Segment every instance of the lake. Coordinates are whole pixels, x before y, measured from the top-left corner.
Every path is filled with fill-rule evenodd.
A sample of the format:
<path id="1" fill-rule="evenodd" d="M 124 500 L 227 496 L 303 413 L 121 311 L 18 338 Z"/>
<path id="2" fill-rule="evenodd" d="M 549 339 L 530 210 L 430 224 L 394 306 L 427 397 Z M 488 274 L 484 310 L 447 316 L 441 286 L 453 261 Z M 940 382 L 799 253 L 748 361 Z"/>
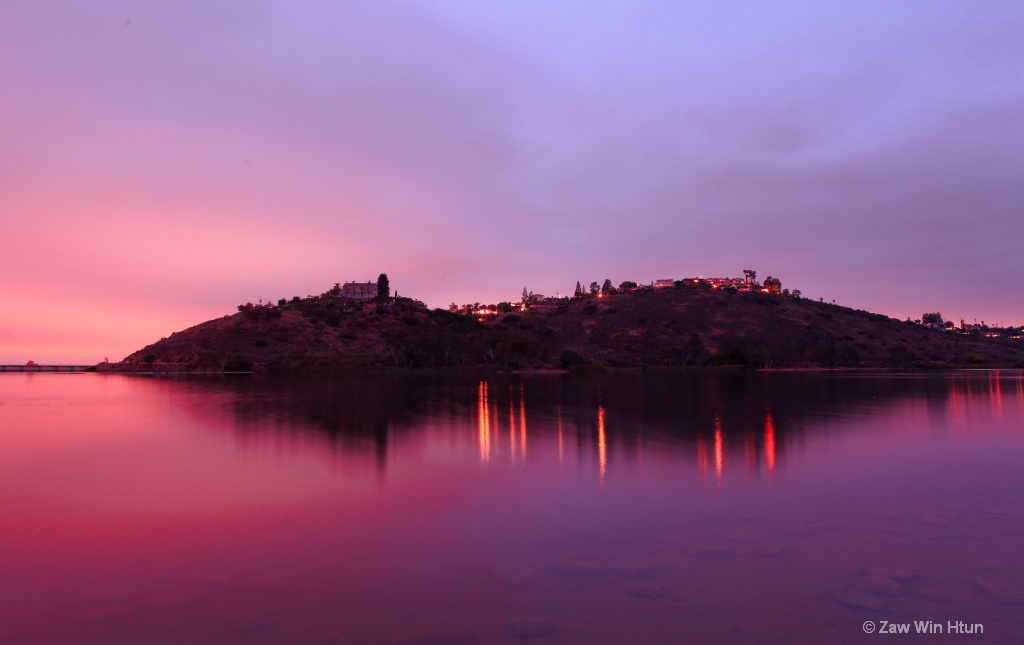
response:
<path id="1" fill-rule="evenodd" d="M 1019 371 L 967 371 L 939 374 L 640 372 L 579 375 L 410 374 L 166 377 L 36 374 L 0 374 L 0 637 L 1 643 L 376 643 L 402 645 L 497 643 L 1024 643 L 1024 375 Z"/>

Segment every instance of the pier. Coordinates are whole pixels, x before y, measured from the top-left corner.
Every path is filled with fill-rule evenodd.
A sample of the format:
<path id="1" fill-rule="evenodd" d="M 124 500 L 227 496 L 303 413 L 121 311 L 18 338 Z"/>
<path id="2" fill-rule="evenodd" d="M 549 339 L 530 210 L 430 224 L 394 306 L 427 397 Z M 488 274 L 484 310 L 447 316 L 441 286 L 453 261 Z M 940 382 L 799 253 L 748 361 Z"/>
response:
<path id="1" fill-rule="evenodd" d="M 53 373 L 72 373 L 85 372 L 96 367 L 92 365 L 0 365 L 0 372 L 25 372 L 34 373 L 38 372 Z"/>

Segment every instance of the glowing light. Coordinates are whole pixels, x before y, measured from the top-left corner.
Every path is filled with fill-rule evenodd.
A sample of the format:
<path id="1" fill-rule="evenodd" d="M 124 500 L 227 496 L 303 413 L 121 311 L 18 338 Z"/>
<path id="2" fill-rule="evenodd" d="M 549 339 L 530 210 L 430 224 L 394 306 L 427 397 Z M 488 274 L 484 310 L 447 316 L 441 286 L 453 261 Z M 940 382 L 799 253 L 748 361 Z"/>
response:
<path id="1" fill-rule="evenodd" d="M 996 412 L 998 418 L 1002 418 L 1003 403 L 1002 399 L 1001 372 L 997 370 L 992 373 L 990 377 L 990 393 L 993 397 L 995 402 Z"/>
<path id="2" fill-rule="evenodd" d="M 720 419 L 716 417 L 715 422 L 716 430 L 715 428 L 714 443 L 715 465 L 716 479 L 719 486 L 721 485 L 724 458 L 723 449 L 723 439 L 721 430 Z"/>
<path id="3" fill-rule="evenodd" d="M 772 418 L 769 411 L 766 415 L 764 425 L 765 439 L 765 450 L 766 464 L 769 471 L 774 471 L 776 462 L 776 457 L 775 434 Z"/>
<path id="4" fill-rule="evenodd" d="M 605 409 L 599 405 L 598 414 L 598 448 L 599 470 L 599 475 L 601 483 L 603 484 L 606 472 L 607 465 L 605 421 Z"/>
<path id="5" fill-rule="evenodd" d="M 524 387 L 521 383 L 520 388 L 520 415 L 521 449 L 523 458 L 525 461 L 527 446 L 527 438 L 526 421 L 525 404 Z"/>
<path id="6" fill-rule="evenodd" d="M 485 465 L 489 462 L 490 456 L 490 431 L 487 383 L 481 380 L 478 390 L 478 433 L 480 448 L 480 456 L 481 464 Z"/>
<path id="7" fill-rule="evenodd" d="M 564 449 L 563 426 L 560 405 L 557 409 L 557 419 L 558 441 L 559 464 L 562 465 L 564 460 Z"/>
<path id="8" fill-rule="evenodd" d="M 509 426 L 510 444 L 511 462 L 515 464 L 516 442 L 516 436 L 515 429 L 516 425 L 515 420 L 515 412 L 511 385 L 509 390 Z"/>

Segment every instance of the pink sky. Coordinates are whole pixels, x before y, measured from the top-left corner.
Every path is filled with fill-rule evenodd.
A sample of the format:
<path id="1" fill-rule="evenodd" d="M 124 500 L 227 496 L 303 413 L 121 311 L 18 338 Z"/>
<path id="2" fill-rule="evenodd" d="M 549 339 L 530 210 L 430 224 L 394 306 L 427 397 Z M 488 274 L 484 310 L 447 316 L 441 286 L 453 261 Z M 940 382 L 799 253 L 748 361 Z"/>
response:
<path id="1" fill-rule="evenodd" d="M 435 307 L 457 302 L 516 300 L 524 285 L 541 294 L 570 293 L 577 282 L 740 275 L 748 267 L 813 297 L 902 318 L 938 310 L 947 318 L 1024 325 L 1020 240 L 1024 238 L 1024 74 L 1024 5 L 1015 2 L 691 3 L 470 2 L 344 3 L 222 2 L 110 2 L 12 0 L 0 11 L 0 363 L 115 361 L 163 335 L 233 311 L 242 302 L 322 292 L 338 281 L 374 279 L 384 270 L 398 291 Z"/>

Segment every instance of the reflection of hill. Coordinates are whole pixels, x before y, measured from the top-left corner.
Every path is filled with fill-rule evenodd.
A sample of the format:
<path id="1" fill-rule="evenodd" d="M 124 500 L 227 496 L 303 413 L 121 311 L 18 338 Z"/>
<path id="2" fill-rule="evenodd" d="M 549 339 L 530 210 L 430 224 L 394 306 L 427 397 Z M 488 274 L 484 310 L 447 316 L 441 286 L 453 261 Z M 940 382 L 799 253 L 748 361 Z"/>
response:
<path id="1" fill-rule="evenodd" d="M 835 431 L 837 422 L 907 402 L 920 403 L 944 417 L 979 401 L 985 406 L 1002 405 L 1004 399 L 1024 404 L 1024 383 L 1020 372 L 987 372 L 938 375 L 706 372 L 619 372 L 603 374 L 528 377 L 510 376 L 359 374 L 305 376 L 204 378 L 162 381 L 165 386 L 186 388 L 207 403 L 190 411 L 216 422 L 227 411 L 240 432 L 260 432 L 271 426 L 278 434 L 313 434 L 347 452 L 373 454 L 383 468 L 389 442 L 415 435 L 427 426 L 444 428 L 479 443 L 484 461 L 493 450 L 526 450 L 528 440 L 557 438 L 560 451 L 563 440 L 599 454 L 602 464 L 617 449 L 682 455 L 703 470 L 721 463 L 723 453 L 736 453 L 748 469 L 773 469 L 784 461 L 788 446 L 802 443 L 807 435 Z"/>
<path id="2" fill-rule="evenodd" d="M 447 379 L 427 375 L 369 374 L 326 374 L 315 376 L 279 375 L 275 376 L 217 375 L 159 380 L 171 387 L 179 387 L 198 395 L 205 405 L 191 405 L 189 412 L 216 426 L 225 412 L 233 417 L 235 431 L 245 434 L 260 434 L 270 430 L 286 438 L 315 436 L 333 445 L 335 449 L 354 454 L 374 454 L 380 467 L 384 467 L 389 442 L 399 435 L 411 434 L 423 423 L 439 414 L 438 405 L 455 405 L 463 398 L 450 389 L 458 386 Z M 462 415 L 469 415 L 467 402 Z"/>
<path id="3" fill-rule="evenodd" d="M 985 406 L 1001 405 L 1004 399 L 1015 399 L 1018 406 L 1024 405 L 1024 382 L 1021 371 L 965 373 L 942 375 L 787 373 L 765 374 L 735 373 L 687 373 L 607 374 L 585 379 L 568 379 L 546 387 L 547 401 L 526 387 L 527 401 L 536 408 L 561 404 L 563 418 L 591 434 L 595 443 L 599 442 L 598 432 L 604 432 L 609 445 L 634 446 L 643 443 L 644 451 L 681 448 L 701 461 L 704 451 L 710 461 L 715 450 L 741 454 L 745 463 L 771 469 L 784 459 L 787 447 L 802 443 L 808 435 L 837 431 L 837 423 L 910 402 L 920 403 L 941 417 L 973 402 Z"/>

